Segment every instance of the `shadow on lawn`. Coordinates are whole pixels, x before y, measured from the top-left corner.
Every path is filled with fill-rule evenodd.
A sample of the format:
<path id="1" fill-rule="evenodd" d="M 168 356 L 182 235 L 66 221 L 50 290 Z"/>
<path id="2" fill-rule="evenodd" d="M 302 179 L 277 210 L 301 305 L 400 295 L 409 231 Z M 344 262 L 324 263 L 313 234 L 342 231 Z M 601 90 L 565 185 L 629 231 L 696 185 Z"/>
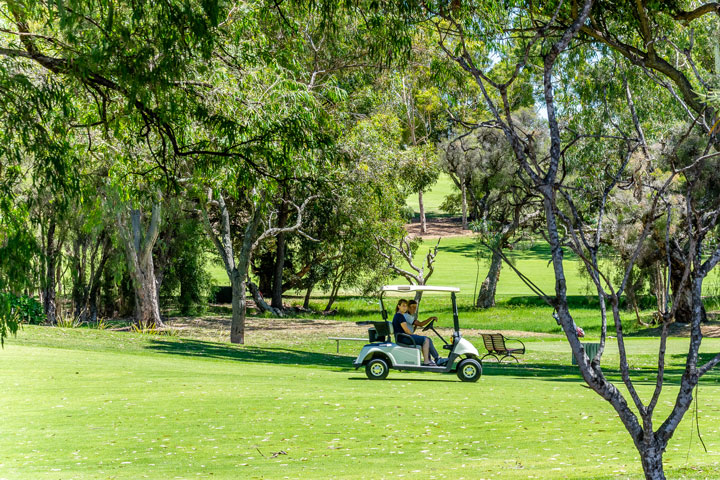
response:
<path id="1" fill-rule="evenodd" d="M 483 376 L 500 376 L 529 377 L 556 382 L 585 383 L 576 365 L 566 365 L 531 363 L 511 364 L 499 364 L 492 362 L 483 362 Z M 635 385 L 655 385 L 657 369 L 653 367 L 631 368 L 631 379 Z M 684 366 L 674 365 L 665 368 L 664 383 L 667 385 L 679 385 L 684 371 Z M 612 382 L 616 384 L 622 383 L 621 372 L 616 369 L 612 369 L 605 366 L 603 370 L 605 376 Z M 707 374 L 702 378 L 719 381 L 720 371 L 715 369 Z M 709 354 L 700 354 L 700 362 L 707 361 L 713 357 Z"/>
<path id="2" fill-rule="evenodd" d="M 264 348 L 248 346 L 242 347 L 231 346 L 210 342 L 184 339 L 180 341 L 157 340 L 153 339 L 147 348 L 154 351 L 174 355 L 231 360 L 252 363 L 265 363 L 283 365 L 301 365 L 342 368 L 344 370 L 351 370 L 349 357 L 284 348 Z"/>

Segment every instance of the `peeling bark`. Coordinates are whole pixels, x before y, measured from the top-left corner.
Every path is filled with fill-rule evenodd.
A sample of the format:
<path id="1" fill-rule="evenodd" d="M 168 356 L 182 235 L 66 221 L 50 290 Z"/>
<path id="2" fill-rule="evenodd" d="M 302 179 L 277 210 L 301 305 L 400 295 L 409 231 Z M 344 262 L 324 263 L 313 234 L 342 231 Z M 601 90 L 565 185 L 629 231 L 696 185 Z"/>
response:
<path id="1" fill-rule="evenodd" d="M 124 245 L 130 275 L 133 281 L 133 286 L 135 301 L 134 319 L 136 324 L 144 328 L 161 327 L 165 326 L 160 316 L 158 291 L 153 262 L 152 249 L 158 237 L 161 213 L 160 203 L 155 203 L 152 208 L 152 213 L 148 228 L 144 230 L 141 223 L 142 212 L 137 209 L 130 209 L 129 216 L 124 212 L 119 214 L 118 225 Z"/>

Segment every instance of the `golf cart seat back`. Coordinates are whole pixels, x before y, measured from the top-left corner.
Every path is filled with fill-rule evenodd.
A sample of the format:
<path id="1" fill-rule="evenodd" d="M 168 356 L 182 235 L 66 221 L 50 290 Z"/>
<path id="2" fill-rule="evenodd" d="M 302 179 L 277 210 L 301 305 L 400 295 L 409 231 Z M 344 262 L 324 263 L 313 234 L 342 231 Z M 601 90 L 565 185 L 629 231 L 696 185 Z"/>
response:
<path id="1" fill-rule="evenodd" d="M 369 339 L 371 343 L 392 341 L 393 328 L 391 323 L 387 321 L 380 321 L 376 322 L 372 322 L 373 326 L 368 331 Z"/>

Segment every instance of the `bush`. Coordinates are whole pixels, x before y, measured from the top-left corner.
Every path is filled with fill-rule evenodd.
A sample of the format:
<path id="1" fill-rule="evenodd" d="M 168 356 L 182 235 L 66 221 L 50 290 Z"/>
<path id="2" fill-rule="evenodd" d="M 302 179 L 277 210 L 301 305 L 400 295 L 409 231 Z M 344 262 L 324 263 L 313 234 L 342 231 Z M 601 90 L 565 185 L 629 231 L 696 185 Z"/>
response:
<path id="1" fill-rule="evenodd" d="M 32 297 L 25 295 L 17 295 L 10 293 L 0 293 L 1 298 L 6 301 L 9 300 L 10 307 L 20 323 L 24 323 L 33 325 L 42 324 L 46 319 L 46 317 L 41 304 Z"/>

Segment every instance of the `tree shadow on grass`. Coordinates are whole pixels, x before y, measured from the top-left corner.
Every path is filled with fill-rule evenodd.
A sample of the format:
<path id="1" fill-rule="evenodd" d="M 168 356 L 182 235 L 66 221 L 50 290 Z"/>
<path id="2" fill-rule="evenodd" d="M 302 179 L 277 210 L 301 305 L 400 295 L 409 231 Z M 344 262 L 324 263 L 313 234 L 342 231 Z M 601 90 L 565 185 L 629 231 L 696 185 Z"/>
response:
<path id="1" fill-rule="evenodd" d="M 300 365 L 339 368 L 343 370 L 351 370 L 351 357 L 284 348 L 243 346 L 233 346 L 204 341 L 183 339 L 176 341 L 153 339 L 147 348 L 156 352 L 189 357 L 208 358 L 227 360 L 234 360 L 247 363 L 258 363 L 296 366 Z"/>
<path id="2" fill-rule="evenodd" d="M 483 362 L 483 376 L 508 376 L 526 378 L 533 378 L 556 382 L 585 383 L 577 365 L 544 364 L 540 363 L 500 364 L 493 362 Z M 657 371 L 656 367 L 641 367 L 631 369 L 631 379 L 634 385 L 655 385 L 656 381 Z M 682 375 L 684 371 L 684 366 L 670 365 L 665 368 L 664 379 L 665 385 L 676 386 L 680 384 Z M 622 383 L 621 372 L 617 369 L 603 367 L 603 372 L 606 378 L 617 385 Z M 720 381 L 720 369 L 714 369 L 702 378 L 716 381 Z M 712 359 L 712 354 L 700 354 L 700 363 Z"/>
<path id="3" fill-rule="evenodd" d="M 411 382 L 430 382 L 455 383 L 460 381 L 456 377 L 453 379 L 449 378 L 449 375 L 454 375 L 454 373 L 451 374 L 440 374 L 444 376 L 439 378 L 435 377 L 439 374 L 434 374 L 426 372 L 422 372 L 422 374 L 415 377 L 397 378 L 388 377 L 382 381 Z M 358 370 L 359 374 L 361 371 L 364 376 L 348 377 L 348 380 L 355 381 L 371 381 L 376 382 L 376 380 L 371 380 L 365 376 L 363 370 Z M 432 375 L 436 378 L 423 377 L 423 375 Z"/>

